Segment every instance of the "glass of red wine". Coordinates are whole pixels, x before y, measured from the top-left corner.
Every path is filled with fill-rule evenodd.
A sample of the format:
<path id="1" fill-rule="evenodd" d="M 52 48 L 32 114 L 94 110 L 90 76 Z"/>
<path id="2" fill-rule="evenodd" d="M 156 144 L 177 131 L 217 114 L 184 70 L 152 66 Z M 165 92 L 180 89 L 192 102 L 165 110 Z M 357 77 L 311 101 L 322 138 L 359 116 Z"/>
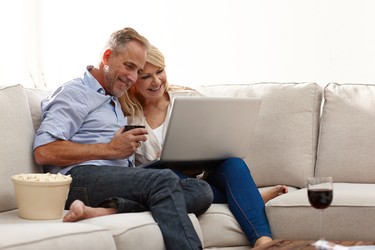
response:
<path id="1" fill-rule="evenodd" d="M 333 185 L 332 178 L 330 177 L 312 177 L 307 179 L 307 186 L 308 198 L 311 205 L 313 207 L 319 210 L 320 216 L 319 226 L 319 230 L 320 240 L 324 240 L 323 236 L 322 235 L 322 213 L 323 209 L 325 209 L 330 206 L 331 203 L 333 198 Z"/>

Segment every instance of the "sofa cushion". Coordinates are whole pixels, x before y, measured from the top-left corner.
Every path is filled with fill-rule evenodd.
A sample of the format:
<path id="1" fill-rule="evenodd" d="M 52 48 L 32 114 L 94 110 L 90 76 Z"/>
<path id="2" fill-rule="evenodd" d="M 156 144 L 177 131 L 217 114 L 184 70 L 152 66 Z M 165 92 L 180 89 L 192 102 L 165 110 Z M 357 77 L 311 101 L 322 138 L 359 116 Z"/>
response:
<path id="1" fill-rule="evenodd" d="M 19 224 L 21 229 L 24 224 L 34 224 L 51 223 L 57 225 L 55 230 L 59 230 L 60 224 L 68 224 L 73 227 L 80 224 L 87 225 L 89 230 L 91 224 L 93 229 L 100 228 L 108 232 L 112 235 L 116 249 L 128 249 L 147 250 L 151 249 L 156 250 L 165 250 L 164 241 L 159 227 L 153 218 L 150 212 L 126 213 L 103 216 L 79 221 L 74 223 L 62 223 L 61 220 L 26 220 L 19 217 L 16 210 L 0 213 L 0 224 Z M 203 243 L 203 235 L 198 220 L 194 214 L 188 214 L 200 239 Z M 0 250 L 1 248 L 1 234 L 0 236 Z M 69 248 L 60 248 L 64 250 Z M 101 248 L 92 248 L 96 250 Z"/>
<path id="2" fill-rule="evenodd" d="M 0 121 L 0 136 L 1 140 L 0 157 L 1 161 L 0 176 L 0 211 L 4 211 L 16 208 L 16 204 L 13 187 L 11 181 L 11 176 L 15 174 L 41 171 L 36 166 L 33 159 L 32 149 L 34 137 L 34 129 L 28 104 L 28 100 L 24 88 L 20 85 L 15 85 L 11 86 L 0 86 Z"/>
<path id="3" fill-rule="evenodd" d="M 323 237 L 330 240 L 347 241 L 374 241 L 375 227 L 372 226 L 371 221 L 375 212 L 375 184 L 334 183 L 333 188 L 333 200 L 331 206 L 323 211 Z M 311 207 L 308 200 L 306 187 L 299 190 L 288 193 L 271 200 L 266 205 L 266 212 L 271 228 L 272 236 L 276 239 L 299 240 L 315 240 L 319 238 L 319 210 Z"/>
<path id="4" fill-rule="evenodd" d="M 0 231 L 2 232 L 0 235 L 0 249 L 39 249 L 116 249 L 114 240 L 109 230 L 99 227 L 99 226 L 80 223 L 62 223 L 62 219 L 48 220 L 31 220 L 23 219 L 18 216 L 18 210 L 12 210 L 0 213 Z M 6 227 L 3 230 L 2 226 Z"/>
<path id="5" fill-rule="evenodd" d="M 141 212 L 139 213 L 125 213 L 93 218 L 80 221 L 79 223 L 92 224 L 110 230 L 115 241 L 117 249 L 128 249 L 147 250 L 151 249 L 156 250 L 164 250 L 165 247 L 162 235 L 159 227 L 153 218 L 150 212 Z M 199 223 L 195 215 L 190 213 L 190 218 L 198 235 L 203 243 L 203 238 Z"/>
<path id="6" fill-rule="evenodd" d="M 35 132 L 39 128 L 41 121 L 41 101 L 45 98 L 50 94 L 50 91 L 43 90 L 37 89 L 25 88 L 25 89 L 28 99 L 30 110 Z"/>
<path id="7" fill-rule="evenodd" d="M 318 149 L 316 175 L 321 176 L 332 176 L 335 183 L 337 182 L 375 183 L 375 164 L 374 160 L 375 144 L 375 85 L 361 84 L 345 84 L 329 83 L 324 90 L 324 102 L 321 121 L 320 139 Z"/>
<path id="8" fill-rule="evenodd" d="M 23 250 L 32 250 L 69 249 L 92 250 L 96 249 L 100 250 L 105 249 L 116 249 L 112 236 L 108 230 L 93 225 L 74 223 L 31 223 L 27 224 L 0 224 L 0 229 L 1 233 L 0 238 L 0 249 Z"/>
<path id="9" fill-rule="evenodd" d="M 204 238 L 204 244 L 205 248 L 221 248 L 237 246 L 240 248 L 241 245 L 245 249 L 249 249 L 250 244 L 246 236 L 235 218 L 229 209 L 227 204 L 212 204 L 210 208 L 203 214 L 198 217 Z"/>
<path id="10" fill-rule="evenodd" d="M 221 85 L 201 86 L 196 89 L 206 95 L 213 96 L 222 96 L 255 97 L 262 98 L 262 103 L 256 126 L 252 140 L 249 156 L 245 159 L 258 186 L 267 186 L 279 184 L 285 184 L 289 186 L 304 187 L 306 184 L 306 178 L 313 176 L 315 164 L 319 120 L 322 95 L 322 87 L 314 83 L 255 83 L 257 84 L 229 85 Z M 225 113 L 222 118 L 225 119 Z"/>

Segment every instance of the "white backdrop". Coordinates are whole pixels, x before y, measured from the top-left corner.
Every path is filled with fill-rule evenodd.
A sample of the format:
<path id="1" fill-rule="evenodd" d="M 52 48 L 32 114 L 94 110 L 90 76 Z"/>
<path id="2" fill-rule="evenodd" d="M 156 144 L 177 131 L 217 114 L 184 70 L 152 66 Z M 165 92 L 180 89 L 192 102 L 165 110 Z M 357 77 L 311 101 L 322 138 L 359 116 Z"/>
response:
<path id="1" fill-rule="evenodd" d="M 1 30 L 0 51 L 2 57 L 0 63 L 0 84 L 18 83 L 43 88 L 51 88 L 82 73 L 86 65 L 96 63 L 104 42 L 113 31 L 128 26 L 133 27 L 145 36 L 165 54 L 169 82 L 191 86 L 203 84 L 246 83 L 265 81 L 292 82 L 316 82 L 323 85 L 329 82 L 348 82 L 375 83 L 375 1 L 371 0 L 136 0 L 66 0 L 62 1 L 50 0 L 0 0 L 0 26 Z"/>

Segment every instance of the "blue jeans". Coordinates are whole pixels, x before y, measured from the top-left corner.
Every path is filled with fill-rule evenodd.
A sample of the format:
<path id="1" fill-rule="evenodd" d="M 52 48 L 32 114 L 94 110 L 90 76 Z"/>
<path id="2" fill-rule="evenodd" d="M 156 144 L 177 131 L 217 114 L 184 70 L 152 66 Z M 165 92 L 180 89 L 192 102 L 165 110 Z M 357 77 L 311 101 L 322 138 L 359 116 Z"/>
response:
<path id="1" fill-rule="evenodd" d="M 193 212 L 198 214 L 202 213 L 208 209 L 212 202 L 213 196 L 212 191 L 209 185 L 203 181 L 195 179 L 180 180 L 177 175 L 167 168 L 162 170 L 122 167 L 85 165 L 75 167 L 67 173 L 71 175 L 73 179 L 66 204 L 67 209 L 74 200 L 79 199 L 89 206 L 116 207 L 119 213 L 132 212 L 150 211 L 158 224 L 162 233 L 164 240 L 167 249 L 202 249 L 202 245 L 188 216 L 188 212 Z"/>
<path id="2" fill-rule="evenodd" d="M 264 203 L 257 187 L 246 164 L 242 159 L 236 158 L 228 158 L 215 167 L 206 180 L 210 184 L 214 194 L 214 203 L 228 203 L 228 206 L 243 230 L 249 240 L 251 245 L 254 246 L 256 240 L 262 236 L 266 236 L 271 237 L 271 233 L 267 217 L 266 216 Z M 185 177 L 177 172 L 181 179 Z"/>

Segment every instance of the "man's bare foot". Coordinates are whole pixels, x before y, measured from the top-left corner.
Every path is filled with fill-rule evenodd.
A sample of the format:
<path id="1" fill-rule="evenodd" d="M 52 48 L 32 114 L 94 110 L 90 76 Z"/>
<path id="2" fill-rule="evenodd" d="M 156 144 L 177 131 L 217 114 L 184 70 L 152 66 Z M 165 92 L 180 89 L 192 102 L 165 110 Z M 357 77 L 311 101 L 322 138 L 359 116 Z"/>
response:
<path id="1" fill-rule="evenodd" d="M 265 190 L 262 192 L 261 193 L 262 198 L 264 202 L 265 203 L 274 198 L 280 195 L 284 194 L 288 192 L 288 190 L 287 186 L 283 185 L 276 185 L 269 189 Z"/>
<path id="2" fill-rule="evenodd" d="M 118 211 L 114 208 L 103 208 L 99 207 L 95 208 L 87 206 L 81 201 L 79 200 L 75 200 L 71 205 L 69 210 L 65 216 L 63 217 L 63 221 L 66 222 L 73 222 L 81 220 L 100 216 L 112 214 L 114 214 Z"/>
<path id="3" fill-rule="evenodd" d="M 254 247 L 257 247 L 265 244 L 272 241 L 272 238 L 271 238 L 267 236 L 263 236 L 259 238 L 258 238 L 256 242 L 255 243 Z"/>

